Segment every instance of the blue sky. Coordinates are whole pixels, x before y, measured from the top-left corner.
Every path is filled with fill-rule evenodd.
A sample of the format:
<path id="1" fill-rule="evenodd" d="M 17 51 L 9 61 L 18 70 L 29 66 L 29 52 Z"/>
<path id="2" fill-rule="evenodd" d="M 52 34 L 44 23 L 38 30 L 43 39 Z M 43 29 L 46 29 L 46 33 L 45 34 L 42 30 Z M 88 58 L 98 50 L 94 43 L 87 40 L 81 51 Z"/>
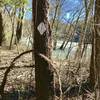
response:
<path id="1" fill-rule="evenodd" d="M 25 15 L 26 19 L 32 19 L 32 12 L 31 11 L 27 11 Z M 29 0 L 28 8 L 32 8 L 32 0 Z"/>
<path id="2" fill-rule="evenodd" d="M 61 12 L 61 16 L 60 16 L 62 21 L 65 22 L 71 18 L 73 14 L 73 12 L 75 12 L 77 10 L 82 8 L 82 1 L 84 0 L 65 0 L 65 1 L 62 7 Z M 26 18 L 28 19 L 32 19 L 32 12 L 31 11 L 26 13 Z M 32 6 L 32 0 L 29 0 L 28 8 L 31 8 Z M 53 1 L 54 1 L 55 0 L 53 0 Z M 62 0 L 62 1 L 63 1 L 64 0 Z"/>
<path id="3" fill-rule="evenodd" d="M 82 0 L 65 0 L 65 2 L 62 8 L 62 13 L 61 17 L 63 17 L 62 21 L 63 20 L 64 21 L 68 21 L 71 17 L 72 19 L 72 17 L 74 13 L 82 8 Z"/>

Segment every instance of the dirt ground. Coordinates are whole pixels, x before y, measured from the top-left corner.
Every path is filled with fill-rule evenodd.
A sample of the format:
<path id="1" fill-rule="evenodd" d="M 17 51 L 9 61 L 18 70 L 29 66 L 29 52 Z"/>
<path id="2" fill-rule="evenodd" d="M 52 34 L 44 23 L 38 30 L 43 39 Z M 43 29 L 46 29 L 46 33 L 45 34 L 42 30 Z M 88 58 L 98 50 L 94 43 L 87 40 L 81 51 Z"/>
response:
<path id="1" fill-rule="evenodd" d="M 33 62 L 32 63 L 32 58 L 31 53 L 27 54 L 26 54 L 21 57 L 15 62 L 15 66 L 11 70 L 8 76 L 7 84 L 11 85 L 14 84 L 19 84 L 24 82 L 28 83 L 26 82 L 30 81 L 31 77 L 35 75 L 33 75 L 34 68 L 31 67 Z M 20 53 L 15 49 L 9 50 L 4 48 L 0 48 L 0 82 L 1 82 L 4 75 L 4 73 L 7 68 L 15 57 L 19 55 L 19 54 L 24 51 L 21 51 Z"/>

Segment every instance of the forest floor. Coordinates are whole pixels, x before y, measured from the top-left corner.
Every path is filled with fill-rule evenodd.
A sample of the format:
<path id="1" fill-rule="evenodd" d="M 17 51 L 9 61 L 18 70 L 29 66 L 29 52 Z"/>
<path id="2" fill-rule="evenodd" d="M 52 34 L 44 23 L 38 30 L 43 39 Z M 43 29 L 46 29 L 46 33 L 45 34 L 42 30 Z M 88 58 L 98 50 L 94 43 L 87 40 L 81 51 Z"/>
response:
<path id="1" fill-rule="evenodd" d="M 29 54 L 26 54 L 21 57 L 16 61 L 15 62 L 15 66 L 11 70 L 8 76 L 7 84 L 10 84 L 8 85 L 15 83 L 16 85 L 16 81 L 18 83 L 17 81 L 19 81 L 19 85 L 21 82 L 26 82 L 26 84 L 29 80 L 31 76 L 29 75 L 31 74 L 33 70 L 32 70 L 33 68 L 29 66 L 32 66 L 32 58 L 31 53 L 27 53 Z M 20 54 L 20 53 L 24 51 L 20 51 L 20 52 L 19 54 L 18 50 L 14 49 L 10 50 L 6 48 L 0 48 L 0 82 L 3 77 L 4 73 L 7 68 L 8 67 L 9 67 L 14 58 Z"/>
<path id="2" fill-rule="evenodd" d="M 12 87 L 24 89 L 24 85 L 27 84 L 33 84 L 34 82 L 34 68 L 31 67 L 33 62 L 32 61 L 32 55 L 33 54 L 29 53 L 27 54 L 26 54 L 19 58 L 15 63 L 15 65 L 13 69 L 12 69 L 8 75 L 7 83 L 6 84 L 5 89 L 6 91 L 10 91 Z M 76 62 L 75 60 L 60 60 L 54 59 L 55 63 L 56 63 L 56 67 L 59 71 L 60 79 L 61 77 L 61 82 L 65 84 L 66 86 L 71 85 L 81 84 L 82 82 L 87 80 L 87 78 L 89 75 L 89 66 L 87 66 L 87 63 L 83 64 L 82 62 L 81 66 L 77 72 L 77 70 L 79 66 L 75 66 Z M 1 48 L 0 46 L 0 84 L 2 81 L 2 79 L 4 75 L 5 70 L 8 68 L 12 60 L 22 52 L 24 51 L 22 50 L 18 51 L 18 47 L 17 49 L 16 47 L 11 50 L 8 49 L 4 47 Z M 89 100 L 93 100 L 91 99 L 86 99 Z M 74 98 L 73 100 L 75 100 Z M 79 100 L 81 100 L 80 98 Z"/>

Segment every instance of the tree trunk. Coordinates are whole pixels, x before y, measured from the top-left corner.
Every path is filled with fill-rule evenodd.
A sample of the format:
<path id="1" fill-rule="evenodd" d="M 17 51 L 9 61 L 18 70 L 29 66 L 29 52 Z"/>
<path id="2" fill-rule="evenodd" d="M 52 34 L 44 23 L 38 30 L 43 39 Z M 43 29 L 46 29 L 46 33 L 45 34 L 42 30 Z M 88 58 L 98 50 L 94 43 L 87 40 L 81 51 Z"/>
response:
<path id="1" fill-rule="evenodd" d="M 97 95 L 97 99 L 95 100 L 100 100 L 100 0 L 96 0 L 95 3 L 95 11 L 94 22 L 95 36 L 94 35 L 95 41 L 95 46 L 94 44 L 95 48 L 95 66 L 96 76 L 96 80 L 97 90 L 99 90 L 99 94 Z"/>
<path id="2" fill-rule="evenodd" d="M 32 7 L 33 5 L 32 9 L 33 15 L 34 31 L 33 37 L 34 41 L 34 50 L 35 64 L 36 68 L 35 66 L 35 73 L 36 89 L 36 97 L 37 99 L 35 100 L 52 100 L 54 99 L 53 95 L 54 97 L 54 85 L 53 72 L 51 68 L 51 65 L 43 58 L 38 54 L 42 54 L 44 55 L 50 59 L 51 59 L 51 31 L 49 23 L 47 17 L 48 9 L 48 5 L 49 5 L 47 0 L 33 0 Z M 41 26 L 40 32 L 38 29 L 40 25 Z M 46 31 L 42 32 L 41 30 L 43 29 Z"/>
<path id="3" fill-rule="evenodd" d="M 95 42 L 94 35 L 93 35 L 93 38 L 92 38 L 92 53 L 91 53 L 91 62 L 90 62 L 90 77 L 89 78 L 90 78 L 90 83 L 92 86 L 94 88 L 95 85 L 95 74 L 97 74 L 95 73 L 95 65 L 94 65 L 95 63 L 94 63 L 94 56 L 96 56 L 94 55 L 94 42 Z M 93 33 L 94 34 L 94 33 Z"/>
<path id="4" fill-rule="evenodd" d="M 0 11 L 0 45 L 1 47 L 4 39 L 4 36 L 3 25 L 2 13 Z"/>
<path id="5" fill-rule="evenodd" d="M 20 40 L 22 35 L 22 27 L 23 23 L 22 22 L 24 15 L 24 7 L 19 9 L 19 14 L 17 23 L 16 34 L 15 43 L 19 43 Z"/>
<path id="6" fill-rule="evenodd" d="M 14 32 L 15 21 L 16 9 L 15 7 L 13 14 L 13 17 L 11 18 L 12 26 L 12 33 L 10 42 L 9 49 L 10 51 L 11 49 L 13 40 L 14 34 L 15 30 Z"/>

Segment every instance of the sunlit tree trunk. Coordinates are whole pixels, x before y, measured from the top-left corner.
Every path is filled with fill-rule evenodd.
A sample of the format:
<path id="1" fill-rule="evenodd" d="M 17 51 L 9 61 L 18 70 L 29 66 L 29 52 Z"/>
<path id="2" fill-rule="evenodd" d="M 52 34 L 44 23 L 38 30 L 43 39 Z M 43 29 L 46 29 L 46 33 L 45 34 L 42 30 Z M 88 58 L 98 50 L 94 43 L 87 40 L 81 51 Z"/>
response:
<path id="1" fill-rule="evenodd" d="M 33 5 L 32 9 L 33 15 L 34 33 L 33 35 L 34 43 L 34 50 L 35 64 L 36 68 L 35 66 L 35 73 L 36 89 L 36 97 L 37 99 L 35 100 L 53 100 L 54 98 L 53 99 L 54 94 L 53 81 L 54 81 L 53 78 L 53 71 L 51 69 L 51 65 L 43 58 L 38 54 L 40 54 L 44 55 L 50 59 L 51 59 L 51 31 L 47 16 L 48 10 L 48 5 L 49 7 L 48 0 L 33 0 L 32 7 Z M 40 30 L 38 29 L 39 27 L 40 25 Z M 41 31 L 44 30 L 44 32 Z"/>

